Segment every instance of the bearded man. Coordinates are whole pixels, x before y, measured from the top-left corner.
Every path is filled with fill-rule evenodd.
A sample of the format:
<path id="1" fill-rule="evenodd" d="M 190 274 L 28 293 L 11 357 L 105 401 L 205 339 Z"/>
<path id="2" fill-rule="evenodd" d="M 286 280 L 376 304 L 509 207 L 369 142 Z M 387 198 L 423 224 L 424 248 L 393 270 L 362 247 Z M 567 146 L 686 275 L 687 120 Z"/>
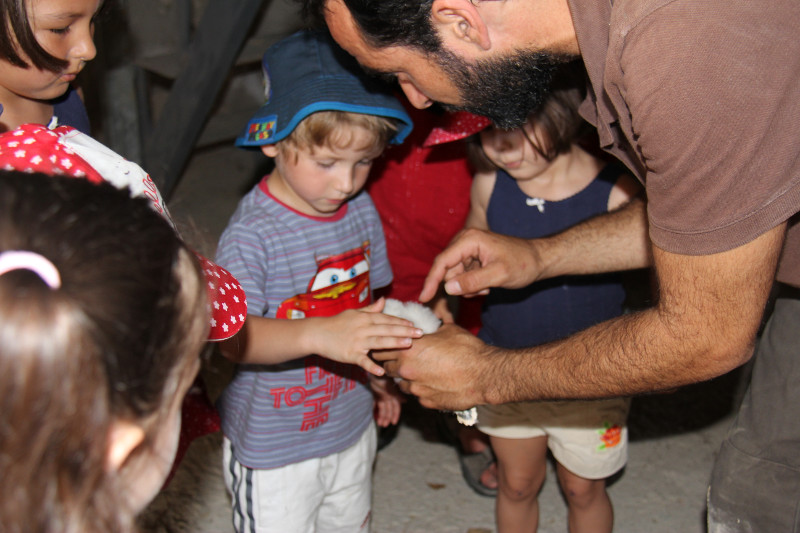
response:
<path id="1" fill-rule="evenodd" d="M 374 354 L 390 373 L 403 379 L 401 386 L 428 407 L 463 409 L 473 405 L 544 399 L 597 398 L 657 391 L 714 378 L 746 362 L 752 356 L 770 290 L 777 289 L 775 309 L 759 342 L 751 383 L 731 432 L 723 444 L 713 472 L 709 498 L 709 531 L 800 531 L 800 269 L 800 227 L 792 223 L 800 205 L 800 3 L 795 0 L 604 0 L 306 0 L 305 11 L 324 19 L 336 41 L 369 70 L 395 78 L 413 105 L 423 108 L 435 102 L 485 115 L 502 128 L 518 127 L 539 102 L 554 64 L 575 59 L 583 61 L 589 77 L 588 95 L 580 113 L 596 127 L 602 147 L 626 164 L 646 187 L 646 201 L 633 201 L 620 209 L 549 238 L 525 241 L 478 231 L 463 232 L 436 260 L 420 297 L 427 301 L 443 280 L 449 294 L 476 294 L 492 287 L 520 288 L 543 278 L 653 266 L 659 298 L 652 308 L 619 317 L 556 342 L 526 349 L 506 350 L 488 346 L 453 325 L 417 340 L 409 350 Z"/>

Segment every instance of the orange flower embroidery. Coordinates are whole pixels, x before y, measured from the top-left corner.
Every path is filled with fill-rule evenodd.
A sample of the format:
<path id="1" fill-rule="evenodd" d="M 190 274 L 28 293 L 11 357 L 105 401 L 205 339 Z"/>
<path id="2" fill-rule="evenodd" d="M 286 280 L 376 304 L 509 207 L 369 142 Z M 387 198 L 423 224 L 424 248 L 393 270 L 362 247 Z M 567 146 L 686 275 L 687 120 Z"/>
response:
<path id="1" fill-rule="evenodd" d="M 600 435 L 600 440 L 603 442 L 597 447 L 600 451 L 617 446 L 621 441 L 622 431 L 620 426 L 616 424 L 612 425 L 608 423 L 605 423 L 603 428 L 597 431 Z"/>

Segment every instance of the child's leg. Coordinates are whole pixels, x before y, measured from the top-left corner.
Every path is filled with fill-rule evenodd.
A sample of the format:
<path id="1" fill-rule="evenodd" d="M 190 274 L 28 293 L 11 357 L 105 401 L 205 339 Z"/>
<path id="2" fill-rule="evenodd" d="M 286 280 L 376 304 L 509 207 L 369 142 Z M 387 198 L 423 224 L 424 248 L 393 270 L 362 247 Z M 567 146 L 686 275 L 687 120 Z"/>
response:
<path id="1" fill-rule="evenodd" d="M 325 493 L 316 520 L 316 533 L 345 532 L 370 532 L 372 492 L 372 478 L 373 466 L 377 448 L 377 432 L 375 424 L 370 424 L 355 444 L 339 453 L 326 457 L 322 462 L 320 477 L 325 485 Z"/>
<path id="2" fill-rule="evenodd" d="M 354 459 L 342 464 L 340 460 L 342 456 L 350 458 L 354 455 L 374 457 L 376 442 L 375 426 L 370 426 L 358 442 L 342 452 L 319 458 L 314 458 L 273 469 L 251 469 L 238 462 L 235 457 L 229 440 L 223 440 L 223 469 L 225 482 L 232 498 L 234 530 L 238 533 L 324 533 L 332 531 L 368 531 L 371 498 L 369 481 L 371 477 L 372 462 L 360 461 L 356 467 Z M 337 478 L 344 472 L 344 478 L 353 479 L 356 475 L 367 479 L 366 487 L 359 481 L 351 492 L 343 491 L 337 496 L 352 503 L 348 508 L 337 507 L 338 516 L 333 517 L 340 526 L 320 523 L 322 516 L 331 512 L 325 501 L 331 490 L 337 490 Z"/>
<path id="3" fill-rule="evenodd" d="M 571 533 L 594 532 L 611 532 L 613 523 L 613 510 L 606 489 L 606 479 L 624 466 L 627 459 L 627 433 L 626 422 L 629 400 L 622 398 L 604 400 L 553 403 L 553 418 L 548 427 L 548 445 L 558 463 L 557 470 L 560 483 L 569 507 L 569 529 Z"/>
<path id="4" fill-rule="evenodd" d="M 539 513 L 538 502 L 538 494 L 546 476 L 547 436 L 529 438 L 511 439 L 492 436 L 491 443 L 497 459 L 498 479 L 499 483 L 496 506 L 496 514 L 498 533 L 535 532 L 538 526 Z"/>
<path id="5" fill-rule="evenodd" d="M 232 500 L 234 530 L 238 533 L 278 533 L 290 530 L 300 533 L 312 533 L 317 508 L 323 497 L 322 491 L 313 483 L 305 484 L 306 478 L 313 477 L 313 470 L 320 459 L 314 459 L 272 469 L 252 469 L 243 465 L 236 460 L 230 441 L 226 437 L 223 441 L 223 471 L 224 479 Z"/>
<path id="6" fill-rule="evenodd" d="M 600 479 L 594 480 L 581 477 L 571 472 L 559 463 L 557 469 L 560 485 L 568 503 L 568 524 L 570 533 L 611 533 L 613 526 L 613 509 L 606 490 L 606 479 Z"/>

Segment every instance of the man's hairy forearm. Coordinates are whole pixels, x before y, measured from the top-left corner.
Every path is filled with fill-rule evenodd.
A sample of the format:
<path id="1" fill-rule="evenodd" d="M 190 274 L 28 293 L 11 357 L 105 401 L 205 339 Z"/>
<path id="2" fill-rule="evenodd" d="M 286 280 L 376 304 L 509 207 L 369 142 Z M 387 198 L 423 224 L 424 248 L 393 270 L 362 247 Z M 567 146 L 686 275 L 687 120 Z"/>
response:
<path id="1" fill-rule="evenodd" d="M 446 249 L 437 256 L 424 283 L 419 299 L 424 302 L 429 301 L 436 293 L 441 282 L 449 294 L 469 296 L 482 293 L 493 287 L 513 289 L 524 287 L 538 280 L 566 275 L 576 275 L 611 272 L 645 267 L 651 264 L 650 248 L 647 232 L 645 203 L 639 199 L 634 199 L 617 210 L 591 219 L 560 233 L 547 238 L 523 239 L 470 228 L 460 233 Z"/>
<path id="2" fill-rule="evenodd" d="M 492 404 L 535 399 L 584 399 L 623 396 L 668 389 L 712 378 L 734 368 L 745 361 L 752 350 L 752 341 L 741 345 L 735 354 L 720 358 L 714 355 L 710 349 L 699 344 L 690 344 L 672 334 L 661 324 L 656 310 L 651 309 L 610 320 L 565 339 L 537 347 L 512 350 L 495 350 L 493 356 L 495 363 L 487 372 L 485 379 L 494 385 L 487 387 L 487 400 Z"/>
<path id="3" fill-rule="evenodd" d="M 566 398 L 590 398 L 636 394 L 641 392 L 666 389 L 712 378 L 730 370 L 745 362 L 752 353 L 758 328 L 773 279 L 782 244 L 784 227 L 779 226 L 749 243 L 733 250 L 709 256 L 685 256 L 654 248 L 654 263 L 659 285 L 658 303 L 652 308 L 604 322 L 563 340 L 532 348 L 515 350 L 495 350 L 494 365 L 480 375 L 484 385 L 494 384 L 495 390 L 487 386 L 482 387 L 490 403 L 535 399 Z"/>
<path id="4" fill-rule="evenodd" d="M 566 275 L 602 273 L 628 270 L 650 266 L 652 262 L 646 212 L 646 202 L 638 197 L 616 210 L 590 219 L 552 237 L 531 241 L 543 267 L 538 279 L 543 279 Z"/>

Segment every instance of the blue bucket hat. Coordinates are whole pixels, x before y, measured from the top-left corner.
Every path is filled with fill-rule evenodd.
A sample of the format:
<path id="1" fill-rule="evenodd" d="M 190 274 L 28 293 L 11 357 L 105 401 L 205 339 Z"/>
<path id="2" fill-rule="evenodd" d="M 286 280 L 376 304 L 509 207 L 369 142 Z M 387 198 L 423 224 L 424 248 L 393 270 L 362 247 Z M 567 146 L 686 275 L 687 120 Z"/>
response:
<path id="1" fill-rule="evenodd" d="M 411 131 L 413 123 L 401 104 L 392 94 L 391 88 L 380 82 L 369 78 L 354 59 L 337 45 L 326 31 L 301 31 L 282 40 L 270 47 L 264 55 L 262 62 L 267 100 L 249 122 L 235 144 L 241 147 L 261 146 L 275 143 L 287 137 L 303 119 L 315 112 L 334 110 L 393 118 L 399 120 L 398 131 L 390 141 L 393 145 L 401 143 Z"/>

